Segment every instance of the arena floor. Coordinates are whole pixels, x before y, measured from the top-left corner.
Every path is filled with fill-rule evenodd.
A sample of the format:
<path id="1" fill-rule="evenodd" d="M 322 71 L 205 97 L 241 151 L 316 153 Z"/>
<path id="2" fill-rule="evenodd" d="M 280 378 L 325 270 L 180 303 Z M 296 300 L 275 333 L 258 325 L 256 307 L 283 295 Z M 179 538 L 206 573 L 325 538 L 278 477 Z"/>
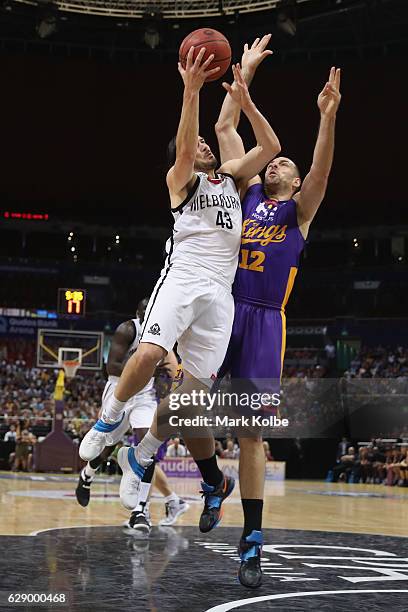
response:
<path id="1" fill-rule="evenodd" d="M 59 604 L 45 605 L 35 609 L 55 610 L 59 608 L 87 612 L 119 610 L 180 612 L 222 612 L 233 609 L 257 611 L 298 611 L 314 609 L 348 611 L 369 607 L 372 612 L 383 610 L 405 612 L 408 608 L 408 489 L 375 485 L 328 484 L 312 481 L 267 482 L 265 510 L 264 583 L 257 591 L 245 590 L 236 580 L 237 563 L 236 552 L 242 518 L 238 490 L 226 504 L 222 526 L 204 537 L 197 528 L 201 505 L 198 480 L 173 479 L 175 490 L 192 504 L 175 527 L 154 527 L 148 540 L 137 538 L 121 525 L 128 515 L 118 501 L 118 478 L 100 477 L 93 486 L 91 504 L 84 510 L 75 501 L 76 477 L 66 476 L 2 472 L 0 476 L 1 509 L 0 548 L 3 552 L 0 564 L 2 609 L 16 609 L 4 600 L 6 592 L 66 593 L 69 607 Z M 150 505 L 155 526 L 164 513 L 164 504 L 156 494 Z"/>

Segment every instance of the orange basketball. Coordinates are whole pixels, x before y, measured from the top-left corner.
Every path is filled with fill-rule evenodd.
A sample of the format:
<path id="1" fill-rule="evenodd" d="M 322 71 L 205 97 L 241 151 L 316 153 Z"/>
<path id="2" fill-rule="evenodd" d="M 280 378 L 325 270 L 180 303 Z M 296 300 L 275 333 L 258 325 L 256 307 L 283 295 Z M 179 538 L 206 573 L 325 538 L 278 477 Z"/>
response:
<path id="1" fill-rule="evenodd" d="M 228 69 L 231 61 L 231 50 L 230 45 L 226 37 L 218 31 L 210 28 L 201 28 L 190 33 L 182 42 L 179 51 L 179 59 L 181 64 L 185 69 L 187 55 L 190 48 L 194 45 L 194 53 L 193 58 L 195 59 L 202 47 L 207 48 L 202 61 L 205 61 L 212 53 L 215 56 L 208 69 L 209 70 L 219 66 L 220 70 L 212 76 L 206 79 L 206 81 L 214 81 L 223 76 Z"/>

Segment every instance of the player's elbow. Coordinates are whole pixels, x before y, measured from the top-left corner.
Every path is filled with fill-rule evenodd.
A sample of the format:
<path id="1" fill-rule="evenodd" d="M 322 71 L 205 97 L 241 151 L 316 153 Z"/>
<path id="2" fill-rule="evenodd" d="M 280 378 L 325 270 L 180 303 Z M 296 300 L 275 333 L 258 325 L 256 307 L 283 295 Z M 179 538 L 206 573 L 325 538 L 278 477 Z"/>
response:
<path id="1" fill-rule="evenodd" d="M 215 125 L 215 131 L 217 138 L 223 137 L 224 136 L 228 136 L 229 133 L 234 130 L 234 126 L 230 120 L 218 120 L 216 124 Z"/>
<path id="2" fill-rule="evenodd" d="M 215 131 L 216 135 L 222 134 L 224 132 L 228 129 L 228 122 L 224 120 L 220 120 L 220 118 L 215 124 Z"/>
<path id="3" fill-rule="evenodd" d="M 268 162 L 275 157 L 281 152 L 281 145 L 279 139 L 274 135 L 268 139 L 268 141 L 264 147 L 263 147 L 265 151 Z"/>

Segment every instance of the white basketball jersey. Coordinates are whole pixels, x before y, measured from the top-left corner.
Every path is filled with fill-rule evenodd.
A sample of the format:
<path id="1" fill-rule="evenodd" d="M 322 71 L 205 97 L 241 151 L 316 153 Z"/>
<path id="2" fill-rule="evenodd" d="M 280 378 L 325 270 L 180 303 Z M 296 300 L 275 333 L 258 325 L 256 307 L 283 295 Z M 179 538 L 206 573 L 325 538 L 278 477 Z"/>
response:
<path id="1" fill-rule="evenodd" d="M 139 319 L 137 318 L 131 320 L 134 325 L 135 331 L 135 336 L 133 341 L 130 345 L 126 354 L 125 358 L 125 362 L 127 362 L 130 357 L 135 353 L 139 344 L 140 338 L 141 336 L 142 326 Z"/>
<path id="2" fill-rule="evenodd" d="M 242 227 L 242 214 L 240 198 L 233 178 L 229 175 L 221 174 L 212 179 L 204 173 L 199 172 L 194 186 L 182 204 L 172 211 L 174 218 L 174 225 L 173 234 L 166 244 L 167 259 L 166 268 L 170 263 L 174 267 L 188 268 L 190 272 L 196 267 L 225 283 L 232 285 L 237 267 Z"/>

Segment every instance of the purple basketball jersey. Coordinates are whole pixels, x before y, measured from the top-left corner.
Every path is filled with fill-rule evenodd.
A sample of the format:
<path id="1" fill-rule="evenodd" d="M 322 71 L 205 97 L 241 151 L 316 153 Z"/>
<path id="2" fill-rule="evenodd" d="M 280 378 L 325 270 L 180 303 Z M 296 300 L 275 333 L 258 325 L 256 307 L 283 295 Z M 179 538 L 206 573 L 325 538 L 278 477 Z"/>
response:
<path id="1" fill-rule="evenodd" d="M 293 199 L 286 201 L 269 200 L 264 192 L 262 184 L 256 184 L 249 188 L 242 203 L 243 211 L 243 225 L 241 243 L 240 259 L 233 287 L 233 293 L 236 301 L 248 302 L 255 305 L 279 309 L 284 309 L 292 289 L 299 264 L 299 257 L 304 245 L 304 239 L 299 229 L 297 220 L 296 203 Z"/>
<path id="2" fill-rule="evenodd" d="M 233 379 L 249 379 L 261 390 L 279 391 L 286 340 L 286 327 L 284 310 L 293 286 L 298 267 L 300 254 L 304 246 L 304 240 L 297 223 L 296 203 L 293 199 L 279 202 L 267 198 L 260 183 L 250 187 L 242 203 L 243 211 L 243 223 L 240 260 L 233 288 L 236 309 L 231 337 L 227 353 L 219 372 L 221 378 L 230 370 Z"/>

